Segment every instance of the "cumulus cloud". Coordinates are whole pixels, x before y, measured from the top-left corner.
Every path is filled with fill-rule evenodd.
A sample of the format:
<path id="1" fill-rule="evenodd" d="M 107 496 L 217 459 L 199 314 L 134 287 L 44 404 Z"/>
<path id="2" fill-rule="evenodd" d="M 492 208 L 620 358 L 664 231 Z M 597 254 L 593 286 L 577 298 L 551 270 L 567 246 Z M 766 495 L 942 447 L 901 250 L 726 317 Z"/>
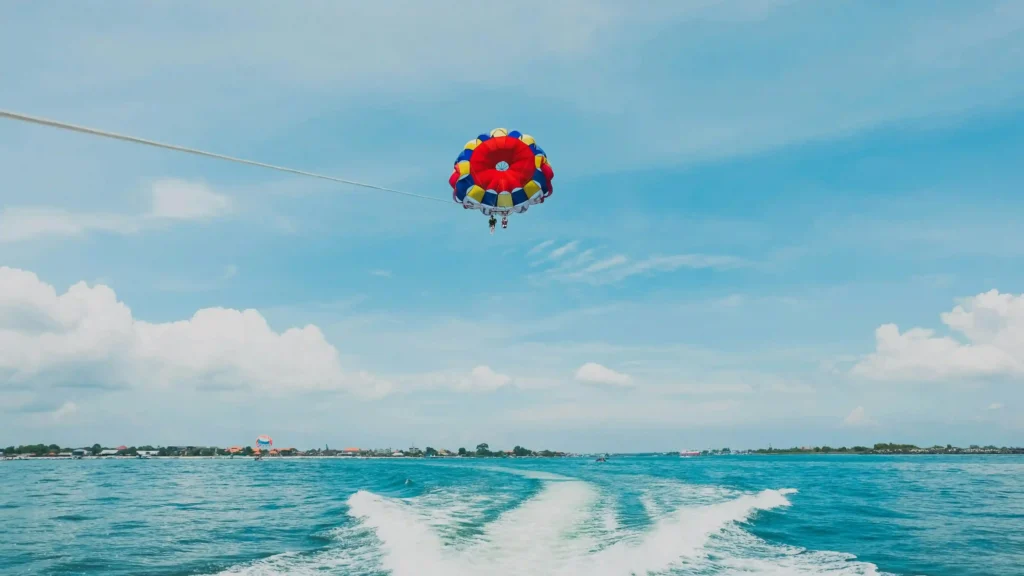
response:
<path id="1" fill-rule="evenodd" d="M 843 425 L 851 427 L 869 426 L 876 424 L 871 419 L 867 417 L 865 410 L 861 405 L 852 410 L 843 420 Z"/>
<path id="2" fill-rule="evenodd" d="M 78 236 L 93 232 L 102 232 L 118 234 L 135 234 L 146 228 L 173 221 L 214 219 L 230 212 L 232 205 L 229 197 L 215 192 L 205 184 L 164 178 L 153 183 L 151 189 L 151 209 L 143 214 L 91 212 L 74 212 L 58 208 L 33 206 L 4 208 L 0 213 L 0 242 L 18 242 L 46 236 Z"/>
<path id="3" fill-rule="evenodd" d="M 30 381 L 70 385 L 123 387 L 186 386 L 233 388 L 275 393 L 293 390 L 344 390 L 373 397 L 389 392 L 390 384 L 365 373 L 349 374 L 342 372 L 338 352 L 315 325 L 275 332 L 258 311 L 217 308 L 200 309 L 189 319 L 164 323 L 151 323 L 134 318 L 131 311 L 108 286 L 77 283 L 62 294 L 31 272 L 0 266 L 0 370 L 1 380 L 14 384 Z"/>
<path id="4" fill-rule="evenodd" d="M 596 363 L 591 362 L 583 365 L 578 368 L 575 373 L 575 378 L 579 381 L 589 383 L 603 384 L 617 386 L 630 386 L 634 383 L 631 376 L 627 374 L 621 373 Z"/>
<path id="5" fill-rule="evenodd" d="M 966 299 L 952 310 L 941 315 L 941 320 L 958 338 L 937 335 L 932 329 L 913 328 L 901 333 L 895 324 L 884 324 L 876 330 L 876 351 L 861 359 L 853 368 L 854 374 L 876 379 L 932 380 L 1024 374 L 1024 295 L 1006 294 L 993 290 Z"/>
<path id="6" fill-rule="evenodd" d="M 502 374 L 496 372 L 487 366 L 477 366 L 471 372 L 468 379 L 459 382 L 458 388 L 473 390 L 485 390 L 483 391 L 495 390 L 508 384 L 512 380 L 509 376 Z"/>
<path id="7" fill-rule="evenodd" d="M 52 412 L 52 415 L 55 420 L 60 421 L 65 419 L 77 413 L 78 407 L 74 402 L 66 402 Z"/>
<path id="8" fill-rule="evenodd" d="M 988 406 L 988 410 L 993 410 L 991 411 L 1000 410 L 1005 407 L 1002 403 L 996 402 L 994 403 L 993 403 Z"/>

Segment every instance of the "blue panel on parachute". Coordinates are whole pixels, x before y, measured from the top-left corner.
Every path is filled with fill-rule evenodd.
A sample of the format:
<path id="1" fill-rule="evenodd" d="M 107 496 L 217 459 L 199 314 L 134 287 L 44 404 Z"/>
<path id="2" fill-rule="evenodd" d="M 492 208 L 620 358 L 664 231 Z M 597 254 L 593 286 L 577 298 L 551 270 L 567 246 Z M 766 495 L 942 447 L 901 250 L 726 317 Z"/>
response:
<path id="1" fill-rule="evenodd" d="M 541 185 L 542 190 L 546 191 L 550 190 L 550 184 L 547 178 L 544 174 L 540 169 L 536 169 L 534 174 L 533 179 Z"/>
<path id="2" fill-rule="evenodd" d="M 468 175 L 456 182 L 456 197 L 461 203 L 465 198 L 468 191 L 474 184 L 472 176 Z"/>
<path id="3" fill-rule="evenodd" d="M 483 199 L 481 203 L 484 205 L 493 207 L 497 205 L 498 193 L 491 191 L 486 191 Z"/>

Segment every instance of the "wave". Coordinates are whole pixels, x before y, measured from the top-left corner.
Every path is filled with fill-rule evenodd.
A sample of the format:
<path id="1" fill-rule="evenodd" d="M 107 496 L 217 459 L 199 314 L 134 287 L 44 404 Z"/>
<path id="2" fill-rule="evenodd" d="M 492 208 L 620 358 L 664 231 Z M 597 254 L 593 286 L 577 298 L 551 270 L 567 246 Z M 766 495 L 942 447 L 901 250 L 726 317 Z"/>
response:
<path id="1" fill-rule="evenodd" d="M 381 575 L 379 540 L 370 528 L 357 524 L 329 530 L 321 535 L 333 544 L 329 547 L 311 552 L 284 552 L 241 565 L 233 566 L 218 573 L 219 576 L 276 576 L 280 575 L 299 576 L 322 576 L 326 574 L 365 575 Z"/>
<path id="2" fill-rule="evenodd" d="M 560 476 L 542 480 L 540 491 L 522 502 L 495 503 L 485 495 L 442 489 L 416 498 L 402 499 L 360 490 L 348 498 L 348 511 L 352 524 L 332 534 L 338 545 L 310 554 L 281 554 L 222 573 L 244 575 L 326 573 L 336 572 L 353 575 L 390 574 L 394 576 L 473 576 L 477 575 L 626 576 L 637 574 L 728 575 L 878 575 L 874 565 L 837 552 L 816 552 L 765 542 L 744 529 L 744 524 L 760 512 L 790 506 L 791 488 L 748 493 L 669 482 L 650 482 L 641 498 L 652 521 L 641 528 L 624 528 L 617 518 L 615 500 L 588 482 Z M 486 522 L 485 506 L 512 505 Z"/>
<path id="3" fill-rule="evenodd" d="M 572 481 L 577 480 L 574 478 L 549 472 L 515 468 L 496 466 L 482 466 L 478 469 L 505 473 L 515 475 L 530 479 L 546 481 Z"/>

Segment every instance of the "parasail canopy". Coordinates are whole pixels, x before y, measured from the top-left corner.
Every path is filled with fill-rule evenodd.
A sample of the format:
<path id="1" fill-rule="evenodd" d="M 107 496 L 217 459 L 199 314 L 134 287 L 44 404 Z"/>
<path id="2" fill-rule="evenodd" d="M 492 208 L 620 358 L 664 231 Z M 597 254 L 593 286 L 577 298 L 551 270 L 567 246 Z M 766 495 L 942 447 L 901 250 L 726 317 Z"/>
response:
<path id="1" fill-rule="evenodd" d="M 256 448 L 261 449 L 268 448 L 273 445 L 273 441 L 270 436 L 266 435 L 259 435 L 256 440 Z"/>
<path id="2" fill-rule="evenodd" d="M 453 200 L 467 209 L 479 210 L 485 214 L 496 214 L 523 213 L 532 205 L 543 203 L 553 193 L 552 182 L 554 174 L 544 151 L 536 143 L 533 137 L 519 132 L 497 128 L 468 142 L 457 158 L 449 182 L 453 190 Z"/>

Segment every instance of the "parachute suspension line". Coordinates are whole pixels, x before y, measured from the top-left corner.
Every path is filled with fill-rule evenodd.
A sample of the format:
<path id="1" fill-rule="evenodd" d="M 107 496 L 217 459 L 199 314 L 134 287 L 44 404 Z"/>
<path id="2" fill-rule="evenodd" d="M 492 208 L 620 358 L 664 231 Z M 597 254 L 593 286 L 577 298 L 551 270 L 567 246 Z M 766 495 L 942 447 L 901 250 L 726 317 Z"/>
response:
<path id="1" fill-rule="evenodd" d="M 289 173 L 365 188 L 433 201 L 448 203 L 448 201 L 440 198 L 412 193 L 305 171 L 238 158 L 186 147 L 163 143 L 136 137 L 75 125 L 53 120 L 17 113 L 0 109 L 0 117 L 92 135 L 202 156 Z"/>

